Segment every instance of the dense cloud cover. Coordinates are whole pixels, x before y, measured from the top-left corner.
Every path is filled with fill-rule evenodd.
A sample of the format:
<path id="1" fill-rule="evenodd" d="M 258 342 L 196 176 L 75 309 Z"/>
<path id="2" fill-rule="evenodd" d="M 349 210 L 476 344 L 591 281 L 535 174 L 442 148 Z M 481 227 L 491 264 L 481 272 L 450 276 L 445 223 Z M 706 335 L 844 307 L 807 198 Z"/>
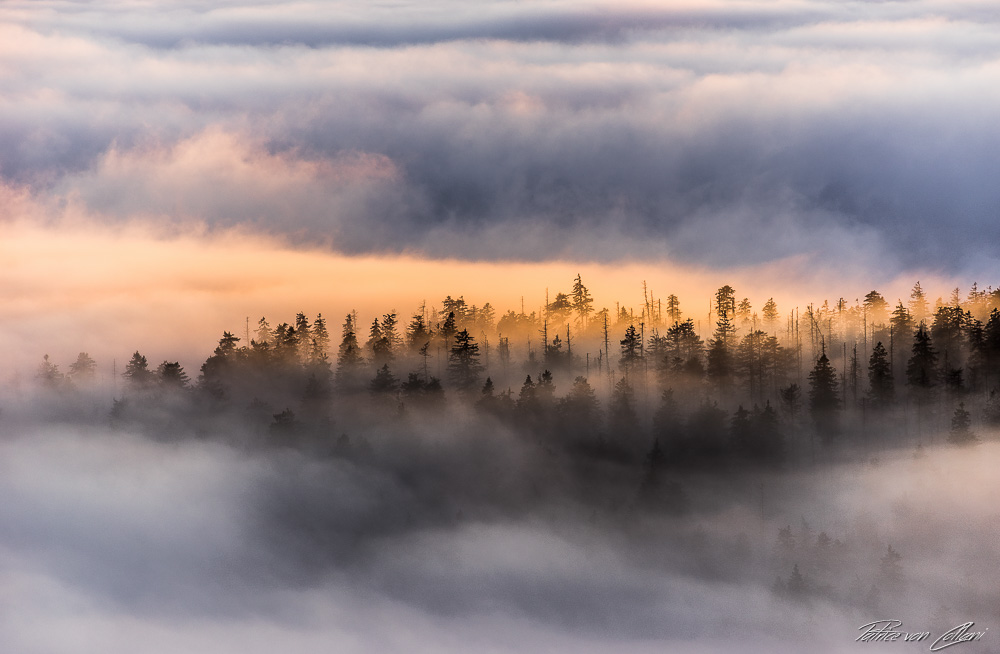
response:
<path id="1" fill-rule="evenodd" d="M 774 475 L 681 478 L 693 508 L 679 517 L 600 500 L 595 506 L 537 494 L 525 477 L 526 465 L 552 465 L 504 432 L 463 433 L 461 415 L 406 434 L 372 433 L 368 456 L 317 457 L 292 448 L 244 449 L 240 430 L 221 428 L 207 438 L 178 433 L 149 438 L 126 429 L 109 429 L 99 417 L 62 425 L 47 402 L 19 403 L 6 394 L 0 429 L 0 490 L 7 499 L 0 510 L 0 641 L 5 652 L 268 652 L 289 648 L 299 652 L 570 652 L 742 652 L 859 651 L 859 627 L 875 619 L 899 619 L 907 631 L 933 631 L 932 639 L 969 620 L 982 630 L 999 620 L 996 584 L 996 443 L 982 444 L 974 451 L 929 446 L 918 459 L 908 450 L 882 452 L 881 463 L 829 465 Z M 493 460 L 489 479 L 473 479 L 462 465 Z M 805 587 L 788 597 L 777 586 L 790 583 L 794 569 L 803 573 Z M 992 629 L 981 642 L 960 645 L 964 652 L 994 651 Z M 469 490 L 439 501 L 432 488 L 457 484 Z M 901 652 L 926 651 L 928 642 L 893 645 Z M 902 557 L 886 564 L 889 545 Z M 507 487 L 490 486 L 506 475 Z"/>
<path id="2" fill-rule="evenodd" d="M 301 243 L 322 242 L 341 252 L 400 252 L 479 259 L 671 259 L 725 268 L 807 254 L 830 265 L 848 260 L 891 274 L 920 267 L 980 275 L 997 256 L 997 86 L 1000 13 L 989 3 L 695 2 L 668 7 L 655 3 L 567 3 L 550 1 L 372 5 L 362 2 L 277 4 L 263 3 L 8 2 L 0 10 L 0 174 L 9 183 L 26 186 L 56 212 L 68 201 L 110 221 L 135 218 L 253 228 Z"/>

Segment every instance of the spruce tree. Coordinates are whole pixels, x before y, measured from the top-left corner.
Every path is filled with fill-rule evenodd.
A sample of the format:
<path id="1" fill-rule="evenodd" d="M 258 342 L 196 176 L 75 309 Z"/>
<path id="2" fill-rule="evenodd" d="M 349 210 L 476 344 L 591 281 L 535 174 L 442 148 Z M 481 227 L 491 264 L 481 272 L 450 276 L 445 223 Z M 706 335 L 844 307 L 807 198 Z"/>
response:
<path id="1" fill-rule="evenodd" d="M 95 377 L 97 364 L 86 352 L 80 352 L 75 362 L 70 365 L 68 375 L 74 382 L 90 380 Z"/>
<path id="2" fill-rule="evenodd" d="M 640 336 L 638 335 L 634 325 L 630 325 L 626 330 L 624 338 L 620 341 L 621 355 L 619 359 L 619 364 L 627 376 L 635 366 L 639 365 L 642 359 L 642 345 Z"/>
<path id="3" fill-rule="evenodd" d="M 577 314 L 578 323 L 581 329 L 586 328 L 589 316 L 593 311 L 593 298 L 582 282 L 581 276 L 578 274 L 574 282 L 571 294 L 572 301 L 571 302 L 573 311 Z"/>
<path id="4" fill-rule="evenodd" d="M 894 396 L 894 382 L 887 351 L 880 340 L 873 349 L 869 362 L 868 373 L 871 399 L 876 407 L 884 408 L 890 405 Z"/>
<path id="5" fill-rule="evenodd" d="M 482 367 L 479 358 L 479 346 L 466 328 L 455 334 L 455 342 L 450 351 L 448 368 L 450 379 L 457 389 L 463 392 L 473 390 L 479 383 Z"/>
<path id="6" fill-rule="evenodd" d="M 361 349 L 357 338 L 354 313 L 347 313 L 342 330 L 342 338 L 338 349 L 336 379 L 337 385 L 342 388 L 352 387 L 356 382 L 356 374 L 362 362 Z"/>
<path id="7" fill-rule="evenodd" d="M 773 298 L 769 298 L 763 307 L 762 314 L 764 324 L 767 330 L 772 331 L 779 320 L 779 314 L 776 303 L 774 302 Z"/>
<path id="8" fill-rule="evenodd" d="M 840 400 L 836 372 L 830 363 L 824 350 L 809 375 L 809 409 L 818 432 L 827 440 L 831 439 L 838 432 L 837 411 L 840 406 Z"/>
<path id="9" fill-rule="evenodd" d="M 147 358 L 136 351 L 126 365 L 125 370 L 122 374 L 126 381 L 128 388 L 132 390 L 141 390 L 149 387 L 153 377 L 153 373 L 148 368 Z"/>
<path id="10" fill-rule="evenodd" d="M 951 420 L 951 427 L 948 438 L 948 442 L 959 445 L 966 445 L 978 442 L 978 437 L 971 430 L 971 415 L 965 408 L 964 403 L 960 403 L 956 409 Z"/>
<path id="11" fill-rule="evenodd" d="M 936 384 L 937 370 L 937 353 L 932 345 L 931 338 L 926 329 L 924 323 L 920 323 L 917 330 L 914 334 L 913 344 L 911 350 L 912 354 L 908 362 L 906 371 L 907 383 L 922 392 L 926 392 Z"/>

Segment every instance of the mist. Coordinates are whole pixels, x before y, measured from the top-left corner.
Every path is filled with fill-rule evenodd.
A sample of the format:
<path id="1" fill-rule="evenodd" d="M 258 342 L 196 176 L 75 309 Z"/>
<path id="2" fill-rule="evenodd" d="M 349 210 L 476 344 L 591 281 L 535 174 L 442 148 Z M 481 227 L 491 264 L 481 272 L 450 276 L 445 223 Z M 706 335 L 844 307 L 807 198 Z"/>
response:
<path id="1" fill-rule="evenodd" d="M 905 629 L 941 634 L 970 620 L 983 628 L 997 623 L 999 602 L 991 571 L 996 568 L 998 447 L 993 436 L 972 451 L 939 445 L 896 449 L 861 463 L 822 462 L 783 472 L 677 473 L 687 504 L 682 512 L 636 505 L 640 471 L 605 478 L 588 498 L 569 492 L 564 459 L 501 427 L 468 431 L 474 420 L 460 411 L 353 432 L 368 448 L 319 457 L 310 447 L 262 446 L 234 427 L 194 434 L 109 427 L 103 412 L 70 425 L 47 411 L 44 398 L 14 405 L 8 396 L 0 416 L 4 504 L 0 518 L 5 583 L 2 628 L 6 652 L 265 651 L 291 646 L 300 651 L 525 651 L 778 651 L 855 651 L 860 626 L 877 619 L 902 619 Z M 795 565 L 807 582 L 799 596 L 776 590 L 776 579 L 789 580 Z M 889 579 L 885 557 L 889 545 L 901 555 L 899 576 Z M 990 651 L 989 632 L 982 641 L 963 645 L 966 651 Z"/>

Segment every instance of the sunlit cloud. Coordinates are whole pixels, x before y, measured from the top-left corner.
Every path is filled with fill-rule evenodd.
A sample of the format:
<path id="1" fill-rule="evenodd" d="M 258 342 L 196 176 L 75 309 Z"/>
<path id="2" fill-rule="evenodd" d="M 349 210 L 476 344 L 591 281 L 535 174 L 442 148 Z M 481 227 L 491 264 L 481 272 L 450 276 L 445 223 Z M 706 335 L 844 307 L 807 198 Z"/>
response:
<path id="1" fill-rule="evenodd" d="M 996 259 L 992 153 L 1000 136 L 992 119 L 998 107 L 996 14 L 987 3 L 739 3 L 579 5 L 552 2 L 529 6 L 493 2 L 458 8 L 449 3 L 387 9 L 358 4 L 186 3 L 167 10 L 144 4 L 7 4 L 0 13 L 0 68 L 5 90 L 0 97 L 0 175 L 54 198 L 72 197 L 114 220 L 133 211 L 226 226 L 237 224 L 351 253 L 411 251 L 432 257 L 618 260 L 666 256 L 719 268 L 780 260 L 794 251 L 837 261 L 830 253 L 873 249 L 884 254 L 867 265 L 894 273 L 927 266 L 976 276 Z M 184 178 L 181 159 L 220 137 L 218 156 L 251 156 L 241 172 L 232 166 Z M 351 155 L 393 170 L 356 184 L 326 183 Z M 732 234 L 755 233 L 754 246 L 720 255 L 705 222 Z M 818 228 L 830 244 L 808 250 L 805 244 Z M 961 262 L 949 254 L 960 246 L 968 252 Z M 221 192 L 208 199 L 204 189 L 217 184 Z M 231 192 L 246 183 L 251 193 Z"/>

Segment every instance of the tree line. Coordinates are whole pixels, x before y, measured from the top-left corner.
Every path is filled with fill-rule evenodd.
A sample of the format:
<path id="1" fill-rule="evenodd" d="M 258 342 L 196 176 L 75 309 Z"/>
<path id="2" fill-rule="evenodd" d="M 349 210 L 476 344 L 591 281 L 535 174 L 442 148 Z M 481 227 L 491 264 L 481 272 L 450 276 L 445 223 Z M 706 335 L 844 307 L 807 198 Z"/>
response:
<path id="1" fill-rule="evenodd" d="M 123 368 L 121 395 L 115 397 L 115 415 L 141 416 L 141 407 L 165 398 L 190 404 L 190 416 L 235 411 L 268 424 L 268 433 L 299 434 L 324 431 L 336 422 L 348 424 L 461 407 L 547 443 L 598 456 L 644 462 L 651 485 L 661 467 L 714 465 L 721 461 L 778 466 L 808 449 L 876 439 L 920 442 L 944 427 L 955 444 L 977 441 L 976 425 L 1000 425 L 1000 290 L 972 288 L 963 299 L 959 289 L 931 304 L 919 282 L 893 306 L 875 289 L 851 304 L 844 299 L 781 312 L 772 297 L 757 311 L 728 284 L 716 290 L 703 316 L 685 315 L 676 294 L 657 299 L 643 283 L 643 303 L 637 308 L 595 309 L 595 300 L 578 274 L 568 293 L 557 293 L 534 311 L 510 310 L 499 316 L 491 304 L 471 305 L 461 296 L 443 298 L 439 308 L 423 304 L 404 321 L 392 310 L 362 325 L 356 312 L 346 313 L 336 340 L 321 313 L 311 320 L 301 311 L 290 321 L 273 325 L 263 316 L 242 338 L 226 330 L 194 380 L 176 360 L 153 365 L 137 350 Z M 64 392 L 94 383 L 98 363 L 83 351 L 64 375 L 46 354 L 35 375 L 44 388 Z"/>

